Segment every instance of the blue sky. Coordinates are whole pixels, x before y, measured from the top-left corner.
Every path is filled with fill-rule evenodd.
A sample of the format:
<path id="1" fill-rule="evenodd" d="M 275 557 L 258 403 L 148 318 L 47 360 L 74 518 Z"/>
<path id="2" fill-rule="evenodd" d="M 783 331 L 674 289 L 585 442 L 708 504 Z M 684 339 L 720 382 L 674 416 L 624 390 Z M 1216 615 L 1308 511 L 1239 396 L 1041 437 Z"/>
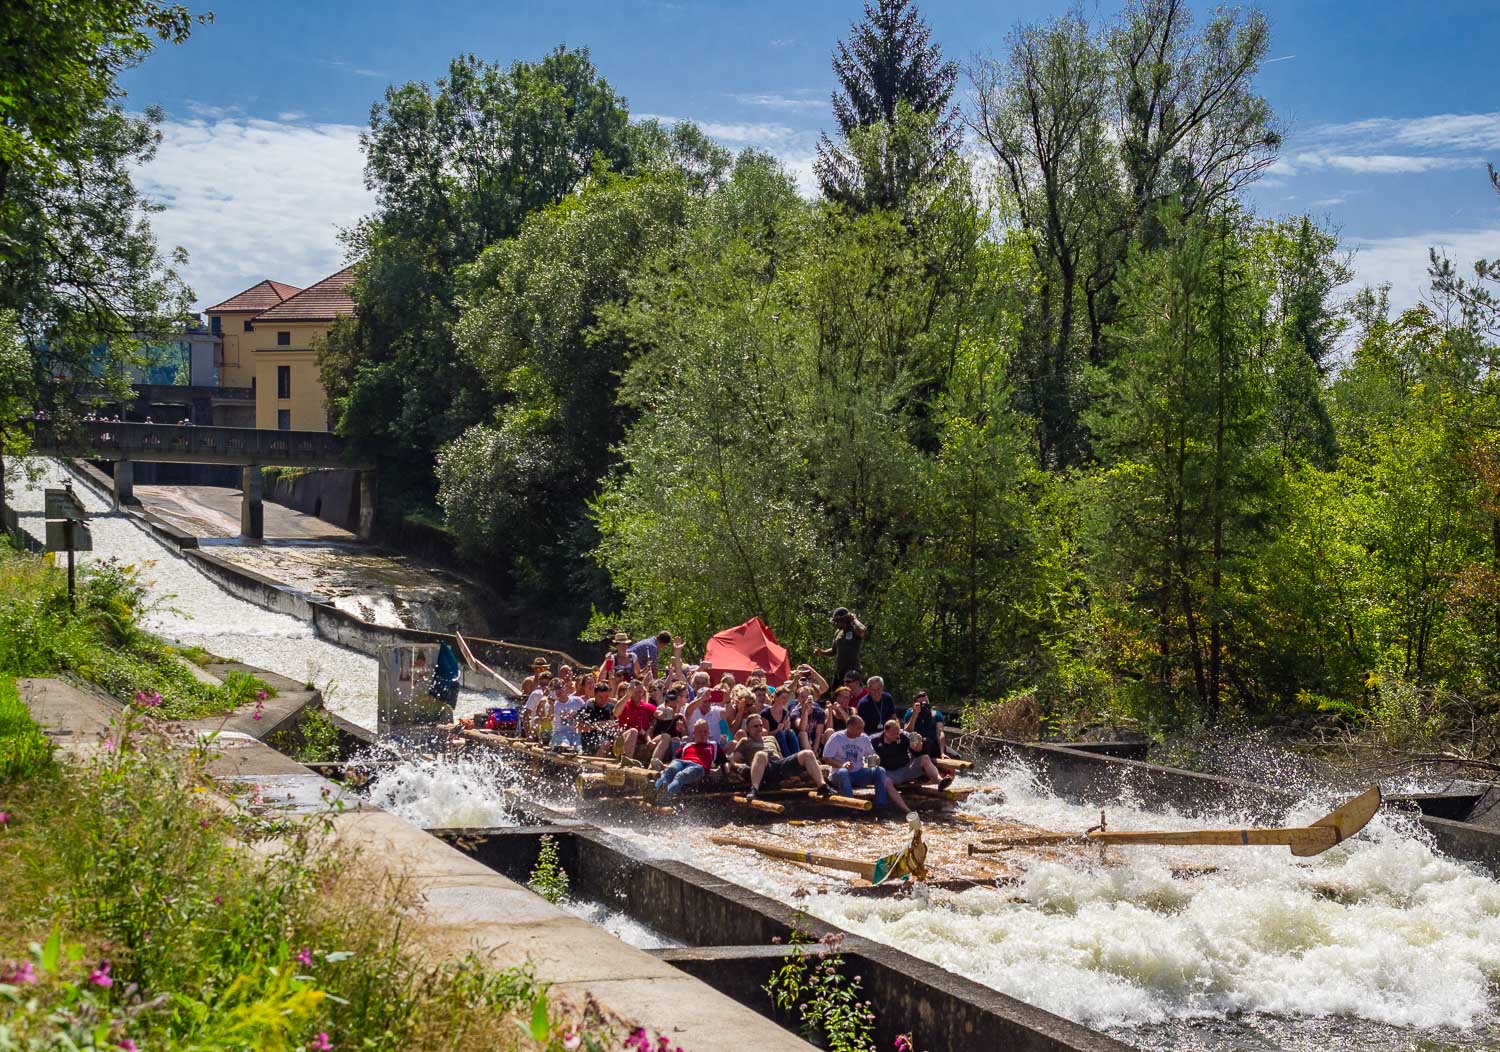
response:
<path id="1" fill-rule="evenodd" d="M 642 0 L 541 2 L 235 2 L 214 7 L 215 21 L 180 48 L 163 50 L 124 78 L 132 109 L 158 103 L 167 113 L 162 150 L 142 173 L 142 185 L 167 208 L 153 220 L 163 243 L 189 250 L 188 278 L 205 306 L 265 277 L 307 285 L 342 265 L 337 231 L 369 209 L 357 138 L 387 84 L 438 78 L 452 56 L 466 50 L 501 63 L 538 57 L 557 43 L 589 47 L 601 72 L 628 99 L 633 116 L 692 117 L 727 145 L 764 147 L 806 181 L 817 133 L 831 123 L 829 50 L 860 12 L 858 0 L 748 3 Z M 1340 230 L 1362 281 L 1392 281 L 1400 304 L 1419 296 L 1428 243 L 1442 245 L 1458 260 L 1500 255 L 1500 197 L 1488 188 L 1483 162 L 1500 162 L 1500 93 L 1494 89 L 1494 57 L 1500 53 L 1500 4 L 1280 0 L 1262 4 L 1273 25 L 1271 56 L 1257 82 L 1289 132 L 1282 160 L 1251 194 L 1255 209 L 1268 215 L 1310 212 Z M 960 60 L 1001 49 L 1018 21 L 1050 17 L 1066 8 L 1064 2 L 930 0 L 922 5 L 946 54 Z M 1119 5 L 1092 1 L 1084 9 L 1101 20 L 1111 18 Z"/>

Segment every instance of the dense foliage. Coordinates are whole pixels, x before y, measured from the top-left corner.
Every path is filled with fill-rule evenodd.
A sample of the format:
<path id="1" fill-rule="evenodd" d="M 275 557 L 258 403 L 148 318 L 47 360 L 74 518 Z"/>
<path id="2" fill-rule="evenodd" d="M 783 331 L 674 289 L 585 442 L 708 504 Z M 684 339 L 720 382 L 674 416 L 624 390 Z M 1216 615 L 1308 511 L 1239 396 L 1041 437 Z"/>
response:
<path id="1" fill-rule="evenodd" d="M 912 4 L 873 1 L 835 53 L 837 134 L 820 153 L 824 199 L 805 200 L 775 161 L 749 150 L 732 162 L 692 128 L 617 123 L 559 180 L 540 158 L 522 164 L 471 125 L 390 167 L 385 139 L 397 98 L 438 105 L 426 89 L 396 89 L 373 121 L 370 179 L 382 189 L 358 292 L 372 334 L 387 318 L 376 290 L 394 259 L 372 232 L 395 230 L 410 211 L 386 174 L 431 171 L 446 194 L 496 193 L 482 237 L 414 227 L 402 244 L 443 281 L 442 311 L 388 327 L 387 346 L 419 339 L 458 380 L 426 385 L 443 403 L 408 430 L 399 404 L 423 384 L 384 382 L 367 405 L 358 382 L 344 390 L 344 427 L 438 478 L 435 501 L 459 551 L 488 566 L 532 611 L 527 630 L 596 634 L 617 622 L 638 635 L 670 626 L 696 642 L 756 613 L 799 655 L 826 643 L 828 610 L 848 604 L 872 627 L 864 658 L 901 693 L 923 685 L 948 701 L 1013 699 L 1054 726 L 1106 716 L 1158 727 L 1235 716 L 1370 721 L 1409 738 L 1467 726 L 1477 742 L 1500 706 L 1500 461 L 1493 359 L 1500 323 L 1491 264 L 1469 275 L 1435 257 L 1430 303 L 1393 317 L 1381 290 L 1351 290 L 1349 261 L 1334 235 L 1307 216 L 1257 217 L 1240 192 L 1277 157 L 1280 125 L 1255 86 L 1271 30 L 1259 13 L 1220 9 L 1198 23 L 1180 0 L 1136 0 L 1107 25 L 1076 13 L 1027 27 L 966 71 L 973 89 L 959 117 L 976 136 L 982 164 L 958 150 L 954 74 Z M 333 360 L 354 377 L 391 360 L 354 340 Z M 566 82 L 588 113 L 606 90 L 591 68 Z M 526 109 L 523 92 L 506 90 L 485 113 Z M 532 171 L 549 193 L 513 196 Z M 477 204 L 436 208 L 445 225 Z"/>

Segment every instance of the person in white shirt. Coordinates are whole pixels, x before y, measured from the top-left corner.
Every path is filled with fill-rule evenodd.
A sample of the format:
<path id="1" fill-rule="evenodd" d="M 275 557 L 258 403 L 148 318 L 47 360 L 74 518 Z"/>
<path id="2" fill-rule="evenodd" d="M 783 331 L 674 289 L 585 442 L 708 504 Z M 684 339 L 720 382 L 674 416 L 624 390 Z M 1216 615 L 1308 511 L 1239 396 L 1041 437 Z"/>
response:
<path id="1" fill-rule="evenodd" d="M 576 694 L 569 694 L 554 703 L 552 710 L 552 727 L 551 746 L 556 747 L 570 747 L 581 751 L 582 745 L 577 725 L 578 715 L 584 704 L 583 698 Z"/>
<path id="2" fill-rule="evenodd" d="M 535 688 L 531 691 L 523 705 L 518 733 L 522 737 L 530 737 L 536 733 L 538 721 L 545 713 L 547 697 L 552 679 L 550 672 L 543 671 L 536 677 Z"/>
<path id="3" fill-rule="evenodd" d="M 875 757 L 875 749 L 868 735 L 864 734 L 864 721 L 857 715 L 851 715 L 845 728 L 830 735 L 821 754 L 834 768 L 829 781 L 842 796 L 852 796 L 855 787 L 874 786 L 876 805 L 881 808 L 893 803 L 904 813 L 910 810 L 899 793 L 890 786 L 883 769 L 877 766 L 866 766 L 866 757 Z"/>

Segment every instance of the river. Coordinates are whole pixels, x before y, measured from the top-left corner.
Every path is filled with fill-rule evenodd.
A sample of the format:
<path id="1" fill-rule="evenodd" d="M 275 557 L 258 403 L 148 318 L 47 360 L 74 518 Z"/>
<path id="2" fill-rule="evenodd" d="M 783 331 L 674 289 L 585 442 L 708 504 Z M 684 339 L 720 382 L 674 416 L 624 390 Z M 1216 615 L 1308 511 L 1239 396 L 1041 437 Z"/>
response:
<path id="1" fill-rule="evenodd" d="M 1136 848 L 1125 865 L 1033 860 L 1016 887 L 933 893 L 929 902 L 823 894 L 796 901 L 809 912 L 859 934 L 899 947 L 966 977 L 1144 1048 L 1214 1050 L 1443 1050 L 1500 1049 L 1500 883 L 1435 852 L 1414 823 L 1382 813 L 1362 837 L 1311 859 L 1295 859 L 1280 849 Z M 375 660 L 316 638 L 305 623 L 229 596 L 185 559 L 80 485 L 78 491 L 92 515 L 95 550 L 89 558 L 115 558 L 137 565 L 155 603 L 146 624 L 159 634 L 328 688 L 328 707 L 365 727 L 374 725 Z M 536 795 L 537 785 L 488 758 L 455 764 L 415 762 L 386 770 L 369 791 L 380 804 L 425 826 L 506 824 L 516 820 L 501 786 Z M 664 836 L 659 820 L 647 826 L 621 821 L 612 828 L 650 852 L 681 859 L 772 897 L 791 901 L 786 873 L 677 829 Z M 976 780 L 1003 788 L 1006 800 L 975 796 L 965 807 L 1048 829 L 1083 829 L 1097 820 L 1097 810 L 1071 804 L 1048 791 L 1029 768 L 1019 764 L 983 770 Z M 1126 797 L 1109 809 L 1112 828 L 1187 828 L 1192 824 L 1243 825 L 1247 816 L 1229 813 L 1194 818 L 1142 808 Z M 41 535 L 41 487 L 62 484 L 63 468 L 47 461 L 37 482 L 10 488 L 26 530 Z M 1337 801 L 1313 792 L 1292 819 L 1315 819 Z M 1172 872 L 1183 857 L 1212 865 L 1186 880 Z"/>

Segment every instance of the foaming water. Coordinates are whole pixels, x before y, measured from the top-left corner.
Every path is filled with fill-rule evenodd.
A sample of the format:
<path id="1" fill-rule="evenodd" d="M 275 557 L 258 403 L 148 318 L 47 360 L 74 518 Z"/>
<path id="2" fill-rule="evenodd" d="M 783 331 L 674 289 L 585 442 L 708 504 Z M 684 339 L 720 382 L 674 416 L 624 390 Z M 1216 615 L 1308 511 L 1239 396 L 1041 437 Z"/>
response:
<path id="1" fill-rule="evenodd" d="M 350 762 L 353 766 L 366 759 L 375 766 L 376 775 L 362 790 L 365 799 L 424 828 L 499 827 L 518 825 L 518 816 L 505 790 L 521 788 L 521 777 L 513 770 L 484 753 L 467 753 L 453 759 L 410 757 L 398 758 L 386 750 L 375 750 Z"/>
<path id="2" fill-rule="evenodd" d="M 602 903 L 592 901 L 576 900 L 569 898 L 559 904 L 561 908 L 607 931 L 628 944 L 640 949 L 680 948 L 683 944 L 636 920 L 627 914 L 610 908 Z"/>
<path id="3" fill-rule="evenodd" d="M 1016 856 L 1022 871 L 1018 885 L 904 899 L 820 894 L 797 900 L 809 913 L 1065 1017 L 1158 1047 L 1272 1048 L 1239 1026 L 1221 1040 L 1211 1032 L 1224 1019 L 1266 1019 L 1265 1032 L 1302 1027 L 1310 1020 L 1354 1020 L 1383 1037 L 1374 1046 L 1396 1048 L 1466 1032 L 1495 1032 L 1500 971 L 1500 884 L 1432 851 L 1413 822 L 1380 814 L 1361 838 L 1309 859 L 1296 859 L 1283 849 L 1138 847 L 1063 862 Z M 1005 789 L 1005 802 L 976 795 L 966 809 L 1054 830 L 1083 830 L 1097 821 L 1098 809 L 1070 804 L 1050 793 L 1029 767 L 1019 763 L 985 770 L 978 781 Z M 673 847 L 680 839 L 627 834 L 649 842 L 655 853 L 678 857 L 785 902 L 801 881 L 740 851 L 696 844 L 690 859 Z M 1244 826 L 1248 816 L 1230 813 L 1186 817 L 1141 808 L 1127 796 L 1108 809 L 1112 829 Z M 1287 820 L 1302 824 L 1332 809 L 1333 798 L 1307 800 Z M 1184 862 L 1209 868 L 1185 879 L 1172 870 Z M 1185 1025 L 1198 1035 L 1194 1042 L 1179 1041 Z"/>

